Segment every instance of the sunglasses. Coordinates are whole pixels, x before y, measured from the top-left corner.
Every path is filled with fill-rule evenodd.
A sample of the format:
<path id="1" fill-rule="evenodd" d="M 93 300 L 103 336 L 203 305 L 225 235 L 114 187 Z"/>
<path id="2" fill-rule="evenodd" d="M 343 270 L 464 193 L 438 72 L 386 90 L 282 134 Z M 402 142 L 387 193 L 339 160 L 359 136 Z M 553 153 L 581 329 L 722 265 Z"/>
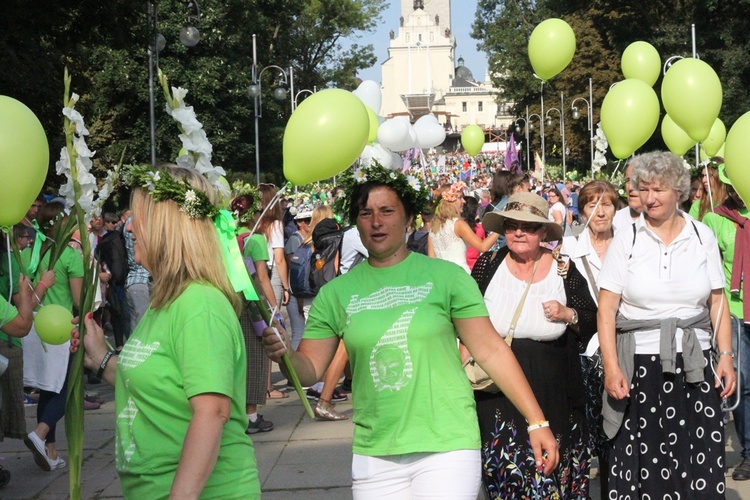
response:
<path id="1" fill-rule="evenodd" d="M 506 233 L 515 232 L 520 229 L 524 233 L 534 233 L 540 230 L 544 225 L 540 223 L 521 223 L 513 221 L 506 221 L 503 225 L 504 229 Z"/>

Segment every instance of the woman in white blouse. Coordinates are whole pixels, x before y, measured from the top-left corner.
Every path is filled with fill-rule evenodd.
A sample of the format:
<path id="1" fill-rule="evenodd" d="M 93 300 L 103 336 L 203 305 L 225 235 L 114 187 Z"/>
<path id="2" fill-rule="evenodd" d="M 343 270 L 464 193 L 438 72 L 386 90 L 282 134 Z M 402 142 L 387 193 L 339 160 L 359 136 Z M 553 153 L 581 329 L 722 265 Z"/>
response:
<path id="1" fill-rule="evenodd" d="M 613 185 L 606 181 L 598 180 L 586 184 L 579 193 L 578 204 L 579 211 L 585 222 L 584 230 L 578 236 L 566 236 L 563 240 L 561 253 L 570 257 L 587 282 L 593 299 L 598 302 L 599 289 L 597 280 L 609 246 L 613 238 L 613 220 L 618 200 L 618 196 Z M 592 455 L 599 457 L 600 470 L 607 470 L 606 456 L 603 452 L 603 446 L 606 439 L 603 434 L 601 416 L 603 387 L 603 372 L 598 337 L 593 335 L 581 359 L 586 395 L 586 418 L 592 438 Z M 607 498 L 607 475 L 603 474 L 600 483 L 603 498 Z"/>
<path id="2" fill-rule="evenodd" d="M 553 477 L 543 477 L 535 468 L 524 420 L 505 395 L 476 391 L 475 396 L 482 440 L 483 482 L 491 498 L 587 498 L 590 458 L 589 438 L 584 413 L 584 389 L 579 355 L 580 345 L 585 346 L 595 331 L 596 306 L 589 293 L 587 283 L 574 264 L 560 268 L 551 252 L 540 244 L 547 241 L 560 241 L 563 228 L 547 219 L 549 205 L 542 197 L 531 193 L 518 193 L 511 196 L 503 211 L 485 214 L 483 224 L 488 230 L 506 236 L 507 247 L 483 255 L 477 261 L 471 275 L 477 280 L 495 329 L 506 339 L 519 362 L 560 446 L 560 465 Z"/>
<path id="3" fill-rule="evenodd" d="M 634 167 L 631 182 L 637 187 L 643 207 L 641 216 L 630 229 L 622 229 L 615 235 L 598 278 L 599 294 L 598 330 L 605 375 L 605 394 L 603 404 L 604 431 L 611 440 L 608 444 L 608 498 L 627 492 L 633 498 L 723 498 L 725 489 L 724 466 L 724 438 L 721 400 L 735 392 L 736 379 L 732 364 L 732 348 L 728 306 L 724 297 L 724 278 L 716 239 L 707 227 L 678 211 L 677 205 L 689 195 L 690 177 L 680 158 L 668 152 L 656 152 L 642 155 Z M 716 342 L 718 362 L 711 359 L 712 333 Z"/>

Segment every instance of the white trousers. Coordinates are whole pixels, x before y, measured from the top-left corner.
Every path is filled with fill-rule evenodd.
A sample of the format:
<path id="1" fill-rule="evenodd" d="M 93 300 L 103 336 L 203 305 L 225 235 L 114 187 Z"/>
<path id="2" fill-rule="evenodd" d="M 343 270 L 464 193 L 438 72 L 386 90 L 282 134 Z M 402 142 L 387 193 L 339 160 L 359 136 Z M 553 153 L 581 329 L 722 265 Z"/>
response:
<path id="1" fill-rule="evenodd" d="M 354 454 L 352 463 L 353 495 L 354 500 L 400 500 L 441 498 L 455 500 L 477 500 L 481 483 L 481 461 L 480 450 L 458 450 L 449 452 L 435 453 L 418 453 L 377 457 Z"/>

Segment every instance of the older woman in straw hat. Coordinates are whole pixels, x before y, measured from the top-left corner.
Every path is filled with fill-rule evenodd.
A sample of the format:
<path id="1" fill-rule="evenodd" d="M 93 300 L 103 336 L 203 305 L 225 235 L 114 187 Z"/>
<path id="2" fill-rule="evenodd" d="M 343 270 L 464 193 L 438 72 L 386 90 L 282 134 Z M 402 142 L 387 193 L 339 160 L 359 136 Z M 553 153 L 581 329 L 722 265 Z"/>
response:
<path id="1" fill-rule="evenodd" d="M 486 253 L 478 260 L 472 273 L 483 293 L 493 326 L 511 347 L 522 368 L 560 446 L 560 466 L 554 475 L 544 477 L 535 468 L 526 421 L 503 393 L 475 392 L 482 442 L 483 464 L 483 482 L 491 498 L 551 498 L 557 495 L 563 498 L 587 498 L 590 458 L 589 438 L 584 417 L 584 389 L 579 359 L 579 346 L 585 346 L 596 330 L 596 307 L 585 280 L 573 263 L 560 261 L 541 243 L 561 240 L 563 227 L 548 219 L 549 204 L 540 196 L 529 193 L 518 193 L 511 196 L 504 210 L 486 214 L 482 222 L 486 229 L 505 236 L 508 246 L 496 252 Z"/>

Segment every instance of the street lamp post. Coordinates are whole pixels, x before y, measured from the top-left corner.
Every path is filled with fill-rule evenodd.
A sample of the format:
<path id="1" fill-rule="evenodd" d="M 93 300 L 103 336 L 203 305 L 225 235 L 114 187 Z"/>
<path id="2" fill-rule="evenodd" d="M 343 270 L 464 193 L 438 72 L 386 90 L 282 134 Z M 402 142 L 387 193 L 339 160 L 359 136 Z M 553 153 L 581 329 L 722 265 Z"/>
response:
<path id="1" fill-rule="evenodd" d="M 593 95 L 592 80 L 590 77 L 589 82 L 589 99 L 587 99 L 580 97 L 573 100 L 571 104 L 571 108 L 573 112 L 573 118 L 577 120 L 580 118 L 580 113 L 575 103 L 580 100 L 587 104 L 587 127 L 590 137 L 590 165 L 593 166 L 594 158 L 594 144 L 595 142 L 593 124 Z"/>
<path id="2" fill-rule="evenodd" d="M 149 66 L 148 78 L 149 84 L 149 106 L 150 128 L 150 153 L 152 166 L 156 165 L 155 117 L 154 78 L 154 68 L 159 68 L 159 53 L 166 47 L 166 38 L 158 31 L 158 0 L 149 0 L 147 7 L 147 15 L 149 30 L 148 62 Z M 197 0 L 189 0 L 189 7 L 194 7 L 196 16 L 188 15 L 186 25 L 182 29 L 180 35 L 180 41 L 187 47 L 193 47 L 198 43 L 200 36 L 200 31 L 191 24 L 200 20 L 200 9 Z"/>
<path id="3" fill-rule="evenodd" d="M 262 88 L 261 77 L 264 72 L 269 69 L 277 70 L 279 74 L 277 87 L 274 90 L 273 95 L 276 100 L 284 100 L 287 96 L 287 89 L 283 86 L 292 81 L 291 91 L 293 92 L 293 75 L 291 67 L 288 70 L 289 73 L 279 66 L 275 65 L 269 65 L 259 70 L 257 66 L 257 56 L 256 35 L 253 33 L 253 53 L 252 76 L 252 83 L 248 88 L 248 95 L 254 99 L 255 150 L 256 168 L 256 184 L 260 184 L 259 132 L 259 119 L 262 115 Z"/>
<path id="4" fill-rule="evenodd" d="M 302 89 L 297 92 L 293 97 L 292 102 L 292 111 L 293 113 L 296 109 L 298 105 L 299 99 L 303 94 L 307 94 L 311 95 L 318 91 L 317 90 L 315 86 L 313 90 L 306 89 Z"/>
<path id="5" fill-rule="evenodd" d="M 556 111 L 560 118 L 560 129 L 562 144 L 562 165 L 563 179 L 565 179 L 566 171 L 566 146 L 565 141 L 564 118 L 564 113 L 560 110 L 564 108 L 564 97 L 561 91 L 561 109 L 555 108 L 549 108 L 546 114 L 546 123 L 548 126 L 552 126 L 552 119 L 549 115 L 551 111 Z"/>
<path id="6" fill-rule="evenodd" d="M 526 118 L 521 117 L 521 118 L 516 119 L 514 123 L 517 128 L 519 120 L 524 122 L 524 133 L 526 148 L 526 155 L 527 171 L 531 170 L 530 169 L 529 152 L 529 146 L 528 123 L 528 105 L 526 108 Z"/>

